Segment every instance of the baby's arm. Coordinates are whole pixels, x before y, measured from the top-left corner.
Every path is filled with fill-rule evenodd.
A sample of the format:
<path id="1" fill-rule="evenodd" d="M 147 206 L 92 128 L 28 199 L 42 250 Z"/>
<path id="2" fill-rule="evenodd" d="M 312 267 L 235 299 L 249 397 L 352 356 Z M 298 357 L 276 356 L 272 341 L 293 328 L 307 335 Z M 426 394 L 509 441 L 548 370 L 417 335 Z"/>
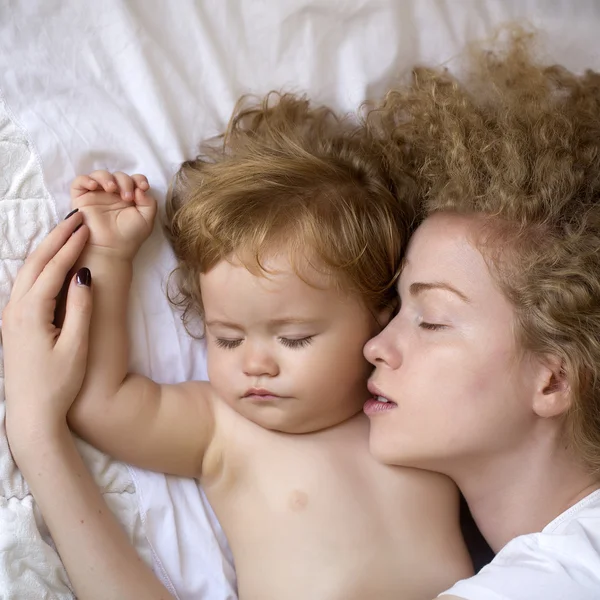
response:
<path id="1" fill-rule="evenodd" d="M 198 476 L 201 472 L 204 453 L 211 440 L 214 426 L 210 388 L 206 383 L 190 383 L 175 385 L 160 385 L 141 375 L 128 374 L 129 348 L 127 322 L 127 308 L 132 275 L 132 261 L 138 249 L 151 231 L 155 213 L 155 203 L 143 190 L 145 179 L 134 180 L 123 174 L 113 176 L 106 172 L 95 172 L 92 178 L 78 178 L 74 183 L 74 205 L 80 209 L 90 230 L 90 241 L 78 266 L 87 266 L 94 275 L 94 302 L 87 373 L 80 394 L 69 414 L 69 424 L 81 437 L 116 458 L 152 470 L 187 476 Z M 111 191 L 87 192 L 87 188 L 101 187 Z M 135 193 L 134 202 L 125 197 L 125 193 Z"/>

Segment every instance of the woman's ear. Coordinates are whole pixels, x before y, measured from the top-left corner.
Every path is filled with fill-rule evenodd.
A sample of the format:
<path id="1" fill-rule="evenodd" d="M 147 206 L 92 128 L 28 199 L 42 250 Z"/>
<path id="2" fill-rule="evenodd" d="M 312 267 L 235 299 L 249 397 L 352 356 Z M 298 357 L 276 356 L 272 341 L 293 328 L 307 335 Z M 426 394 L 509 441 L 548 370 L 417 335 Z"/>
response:
<path id="1" fill-rule="evenodd" d="M 536 415 L 543 418 L 550 418 L 559 416 L 567 412 L 571 405 L 572 401 L 572 396 L 567 374 L 563 362 L 560 358 L 553 356 L 547 356 L 539 361 L 539 375 L 533 405 L 533 409 Z"/>

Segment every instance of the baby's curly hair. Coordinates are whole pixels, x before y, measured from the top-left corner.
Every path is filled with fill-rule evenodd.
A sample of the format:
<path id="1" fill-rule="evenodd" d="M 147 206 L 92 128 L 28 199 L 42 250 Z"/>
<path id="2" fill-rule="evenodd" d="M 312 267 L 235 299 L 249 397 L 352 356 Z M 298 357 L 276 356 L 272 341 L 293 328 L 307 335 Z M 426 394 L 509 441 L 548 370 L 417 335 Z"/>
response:
<path id="1" fill-rule="evenodd" d="M 590 71 L 578 75 L 558 65 L 545 66 L 532 57 L 535 34 L 516 28 L 508 29 L 509 43 L 498 43 L 492 51 L 476 48 L 470 53 L 467 68 L 458 79 L 442 69 L 417 68 L 410 82 L 390 92 L 380 106 L 368 115 L 369 129 L 385 143 L 389 160 L 396 163 L 396 171 L 411 178 L 423 199 L 422 217 L 443 210 L 484 218 L 486 235 L 479 245 L 498 282 L 515 307 L 521 348 L 539 355 L 560 357 L 574 401 L 566 417 L 568 441 L 596 476 L 600 476 L 600 74 Z"/>
<path id="2" fill-rule="evenodd" d="M 167 201 L 166 231 L 177 258 L 175 296 L 170 299 L 183 309 L 183 319 L 189 332 L 190 321 L 203 314 L 200 274 L 205 273 L 221 261 L 236 257 L 252 272 L 265 273 L 264 260 L 273 251 L 286 250 L 298 275 L 304 277 L 306 261 L 319 270 L 331 275 L 332 281 L 344 291 L 358 295 L 370 310 L 376 311 L 394 302 L 394 283 L 414 212 L 410 180 L 393 178 L 378 144 L 357 121 L 339 117 L 326 107 L 312 107 L 306 99 L 292 95 L 271 93 L 260 102 L 247 106 L 248 98 L 240 101 L 224 134 L 204 144 L 198 157 L 183 164 L 174 178 Z"/>

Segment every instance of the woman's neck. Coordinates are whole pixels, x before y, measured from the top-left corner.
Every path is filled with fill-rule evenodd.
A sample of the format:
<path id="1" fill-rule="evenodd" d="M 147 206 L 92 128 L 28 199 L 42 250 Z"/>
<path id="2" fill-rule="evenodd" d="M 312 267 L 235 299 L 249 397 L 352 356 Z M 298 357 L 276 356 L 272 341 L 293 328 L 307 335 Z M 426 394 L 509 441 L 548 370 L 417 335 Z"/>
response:
<path id="1" fill-rule="evenodd" d="M 458 472 L 449 475 L 454 479 L 465 497 L 477 526 L 494 551 L 498 552 L 504 545 L 517 536 L 540 531 L 554 519 L 600 486 L 600 481 L 594 478 L 562 447 L 554 452 L 544 447 L 531 445 L 527 448 L 520 448 L 508 456 L 505 452 L 500 456 L 472 461 Z"/>

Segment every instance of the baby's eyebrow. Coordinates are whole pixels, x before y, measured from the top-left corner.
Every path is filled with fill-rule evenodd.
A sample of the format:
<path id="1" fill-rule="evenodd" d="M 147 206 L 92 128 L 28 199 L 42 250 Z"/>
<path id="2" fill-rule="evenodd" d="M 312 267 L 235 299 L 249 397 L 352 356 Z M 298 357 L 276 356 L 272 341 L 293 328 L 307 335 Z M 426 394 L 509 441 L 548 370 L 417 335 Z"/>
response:
<path id="1" fill-rule="evenodd" d="M 216 319 L 214 320 L 209 320 L 205 321 L 204 325 L 209 327 L 216 326 L 220 326 L 235 329 L 243 329 L 240 325 L 232 322 L 221 320 Z"/>
<path id="2" fill-rule="evenodd" d="M 268 325 L 275 326 L 292 325 L 297 324 L 301 325 L 318 323 L 318 319 L 313 319 L 297 317 L 286 317 L 284 318 L 272 319 L 268 321 Z M 210 327 L 213 326 L 220 326 L 235 329 L 244 329 L 241 325 L 230 321 L 218 319 L 213 319 L 205 321 L 205 325 Z"/>
<path id="3" fill-rule="evenodd" d="M 312 319 L 296 317 L 287 317 L 285 318 L 273 319 L 269 321 L 269 324 L 276 326 L 291 324 L 313 324 L 317 322 L 316 320 Z"/>

